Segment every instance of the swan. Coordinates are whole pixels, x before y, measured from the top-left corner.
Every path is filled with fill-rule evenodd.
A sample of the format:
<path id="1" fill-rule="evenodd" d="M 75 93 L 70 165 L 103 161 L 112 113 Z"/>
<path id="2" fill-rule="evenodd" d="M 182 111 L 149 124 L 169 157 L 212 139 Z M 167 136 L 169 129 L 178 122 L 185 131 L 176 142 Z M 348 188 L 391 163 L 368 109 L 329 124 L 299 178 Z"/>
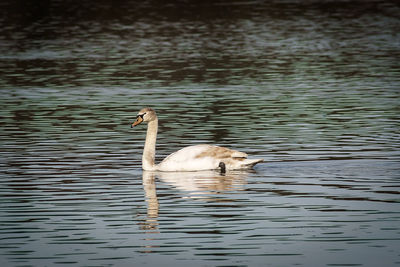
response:
<path id="1" fill-rule="evenodd" d="M 169 155 L 160 164 L 155 164 L 155 151 L 158 126 L 158 119 L 154 109 L 148 107 L 140 110 L 137 115 L 135 122 L 132 123 L 131 128 L 137 126 L 143 122 L 148 123 L 147 131 L 142 158 L 142 169 L 146 171 L 161 171 L 172 172 L 191 171 L 214 170 L 219 170 L 223 173 L 227 170 L 231 170 L 250 169 L 256 164 L 263 161 L 263 159 L 247 159 L 247 154 L 245 153 L 223 147 L 213 145 L 203 144 L 185 147 Z"/>

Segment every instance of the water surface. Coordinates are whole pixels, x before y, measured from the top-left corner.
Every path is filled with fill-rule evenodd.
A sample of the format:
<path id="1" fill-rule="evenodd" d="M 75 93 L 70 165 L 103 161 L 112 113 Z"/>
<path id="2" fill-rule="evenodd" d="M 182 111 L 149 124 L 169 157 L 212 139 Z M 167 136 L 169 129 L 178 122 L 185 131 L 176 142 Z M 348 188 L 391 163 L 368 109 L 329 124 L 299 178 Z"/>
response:
<path id="1" fill-rule="evenodd" d="M 4 1 L 0 7 L 9 11 L 0 21 L 0 88 L 1 92 L 0 129 L 0 261 L 2 266 L 160 266 L 294 266 L 400 266 L 400 180 L 400 130 L 399 7 L 394 1 L 297 2 L 291 1 L 225 3 L 206 1 L 197 5 L 185 3 L 166 4 L 159 1 L 112 5 L 105 0 L 93 5 L 83 2 L 25 4 Z M 130 129 L 137 112 L 146 105 L 156 109 L 160 120 L 157 150 L 157 161 L 182 147 L 202 143 L 212 143 L 244 151 L 251 157 L 265 159 L 252 171 L 221 174 L 217 172 L 173 173 L 142 172 L 141 156 L 145 134 L 145 125 Z"/>

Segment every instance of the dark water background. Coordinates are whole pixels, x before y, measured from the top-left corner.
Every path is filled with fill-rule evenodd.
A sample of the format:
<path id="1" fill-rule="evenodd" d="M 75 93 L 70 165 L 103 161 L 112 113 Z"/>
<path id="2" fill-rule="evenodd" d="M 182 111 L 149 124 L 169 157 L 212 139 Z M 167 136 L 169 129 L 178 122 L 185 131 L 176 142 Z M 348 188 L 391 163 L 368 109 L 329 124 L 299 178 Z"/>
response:
<path id="1" fill-rule="evenodd" d="M 0 6 L 0 257 L 1 266 L 263 266 L 400 266 L 400 5 L 395 1 L 174 1 L 1 1 Z M 141 157 L 145 128 L 129 128 L 138 110 L 149 105 L 157 110 L 160 122 L 157 152 L 157 160 L 184 146 L 202 143 L 214 143 L 247 152 L 252 157 L 266 159 L 253 172 L 213 173 L 149 173 L 141 171 Z"/>

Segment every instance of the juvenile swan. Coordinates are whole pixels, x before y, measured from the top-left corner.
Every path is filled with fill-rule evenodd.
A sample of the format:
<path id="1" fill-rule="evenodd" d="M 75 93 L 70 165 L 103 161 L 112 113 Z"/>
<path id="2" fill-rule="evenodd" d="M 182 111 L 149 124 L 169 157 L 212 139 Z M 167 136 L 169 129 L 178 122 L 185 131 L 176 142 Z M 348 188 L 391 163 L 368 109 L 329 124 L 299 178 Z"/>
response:
<path id="1" fill-rule="evenodd" d="M 155 164 L 155 150 L 158 127 L 158 119 L 155 111 L 151 108 L 142 108 L 139 112 L 134 123 L 130 126 L 133 127 L 147 121 L 148 125 L 142 160 L 142 169 L 149 171 L 189 171 L 212 170 L 220 169 L 222 173 L 227 170 L 250 169 L 256 164 L 263 161 L 263 159 L 247 159 L 247 154 L 245 153 L 218 146 L 204 144 L 185 147 L 169 155 L 160 164 Z"/>

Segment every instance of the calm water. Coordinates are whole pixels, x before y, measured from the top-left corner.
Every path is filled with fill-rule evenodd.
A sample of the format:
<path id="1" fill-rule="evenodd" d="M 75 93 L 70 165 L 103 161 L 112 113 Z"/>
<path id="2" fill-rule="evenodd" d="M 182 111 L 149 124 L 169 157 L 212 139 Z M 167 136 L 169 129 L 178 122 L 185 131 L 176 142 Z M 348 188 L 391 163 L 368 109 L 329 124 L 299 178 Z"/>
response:
<path id="1" fill-rule="evenodd" d="M 34 4 L 3 0 L 0 9 L 9 11 L 0 20 L 0 145 L 0 265 L 8 266 L 278 266 L 400 266 L 400 18 L 400 6 L 394 1 L 331 2 L 327 1 L 276 1 L 271 3 L 206 1 L 201 4 L 181 3 L 167 4 L 162 1 L 143 1 L 139 3 L 73 2 L 39 1 Z M 157 160 L 186 145 L 213 143 L 247 152 L 252 157 L 266 159 L 251 172 L 232 172 L 154 173 L 141 171 L 141 157 L 146 127 L 129 128 L 138 110 L 150 105 L 157 110 L 160 121 L 157 151 Z"/>

